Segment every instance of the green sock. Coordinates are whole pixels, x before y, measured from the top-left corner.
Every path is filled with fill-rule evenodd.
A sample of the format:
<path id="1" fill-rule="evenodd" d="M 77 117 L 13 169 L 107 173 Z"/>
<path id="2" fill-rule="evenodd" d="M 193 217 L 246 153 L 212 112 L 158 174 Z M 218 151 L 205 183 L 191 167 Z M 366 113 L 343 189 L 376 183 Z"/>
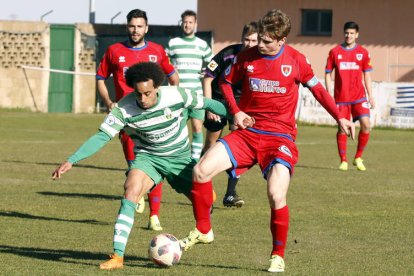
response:
<path id="1" fill-rule="evenodd" d="M 192 135 L 191 153 L 191 157 L 196 160 L 199 160 L 200 158 L 203 145 L 203 132 L 197 133 L 194 132 Z"/>
<path id="2" fill-rule="evenodd" d="M 115 224 L 114 231 L 114 239 L 113 241 L 114 251 L 118 256 L 123 257 L 126 246 L 128 239 L 130 233 L 134 222 L 135 209 L 137 204 L 128 200 L 125 198 L 121 200 L 121 204 Z"/>

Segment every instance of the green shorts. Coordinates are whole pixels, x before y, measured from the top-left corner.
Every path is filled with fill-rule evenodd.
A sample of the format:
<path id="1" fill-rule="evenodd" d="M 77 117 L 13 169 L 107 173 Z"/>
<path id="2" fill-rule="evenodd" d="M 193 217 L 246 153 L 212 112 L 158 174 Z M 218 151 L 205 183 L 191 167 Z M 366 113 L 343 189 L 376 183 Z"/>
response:
<path id="1" fill-rule="evenodd" d="M 188 112 L 188 117 L 191 118 L 197 119 L 203 121 L 204 121 L 205 115 L 205 110 L 203 109 L 190 109 Z"/>
<path id="2" fill-rule="evenodd" d="M 156 184 L 160 183 L 164 179 L 166 179 L 174 190 L 179 193 L 182 193 L 186 195 L 190 195 L 192 184 L 192 170 L 196 163 L 190 156 L 186 157 L 157 156 L 145 153 L 139 153 L 131 165 L 130 169 L 138 169 L 146 173 L 154 182 Z"/>

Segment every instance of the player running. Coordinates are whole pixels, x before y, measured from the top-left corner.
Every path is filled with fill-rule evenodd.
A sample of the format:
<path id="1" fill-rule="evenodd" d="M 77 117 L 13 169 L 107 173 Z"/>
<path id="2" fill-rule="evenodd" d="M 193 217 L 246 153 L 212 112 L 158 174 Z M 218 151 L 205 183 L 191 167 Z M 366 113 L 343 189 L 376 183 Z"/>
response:
<path id="1" fill-rule="evenodd" d="M 113 109 L 118 101 L 125 96 L 133 92 L 133 89 L 127 85 L 125 78 L 125 72 L 131 66 L 139 62 L 154 62 L 160 64 L 164 72 L 168 77 L 170 85 L 178 85 L 179 81 L 178 75 L 174 68 L 169 62 L 168 56 L 162 46 L 152 42 L 145 40 L 145 36 L 148 31 L 147 17 L 146 12 L 138 9 L 134 9 L 129 12 L 127 16 L 127 30 L 128 40 L 123 42 L 119 42 L 109 46 L 100 63 L 97 73 L 97 88 L 109 111 Z M 162 229 L 159 219 L 159 212 L 162 196 L 162 183 L 148 194 L 148 198 L 150 211 L 148 228 L 152 230 L 161 231 Z M 119 137 L 122 145 L 125 158 L 129 166 L 135 160 L 134 143 L 128 135 L 121 131 Z M 114 102 L 110 99 L 107 87 L 104 81 L 109 78 L 112 73 L 116 93 Z M 143 212 L 144 203 L 144 198 L 142 198 L 138 212 Z"/>
<path id="2" fill-rule="evenodd" d="M 123 268 L 124 254 L 129 235 L 133 227 L 135 211 L 140 198 L 148 191 L 152 189 L 165 178 L 176 191 L 185 195 L 190 198 L 192 170 L 196 162 L 191 157 L 185 111 L 193 109 L 206 109 L 224 117 L 227 113 L 224 104 L 214 100 L 198 96 L 189 90 L 173 86 L 162 86 L 165 76 L 158 64 L 149 62 L 135 64 L 126 71 L 126 83 L 135 90 L 120 100 L 107 116 L 96 134 L 91 137 L 73 154 L 52 173 L 52 179 L 59 179 L 62 174 L 70 170 L 74 164 L 92 155 L 98 151 L 122 130 L 130 136 L 135 144 L 135 158 L 129 168 L 124 186 L 124 193 L 114 229 L 113 247 L 114 251 L 109 260 L 101 264 L 100 268 L 104 270 Z"/>
<path id="3" fill-rule="evenodd" d="M 246 170 L 258 163 L 261 169 L 263 176 L 267 182 L 267 190 L 270 209 L 270 226 L 272 237 L 272 245 L 269 272 L 281 272 L 285 271 L 284 256 L 289 224 L 289 211 L 286 198 L 291 176 L 298 157 L 298 151 L 295 144 L 296 132 L 295 112 L 298 100 L 298 88 L 300 83 L 308 87 L 318 101 L 338 123 L 345 133 L 355 134 L 354 124 L 340 116 L 334 101 L 315 76 L 308 61 L 304 55 L 286 44 L 286 40 L 291 28 L 290 18 L 280 10 L 271 10 L 259 21 L 258 46 L 246 50 L 237 56 L 237 61 L 225 71 L 224 80 L 221 85 L 224 97 L 228 103 L 230 112 L 234 117 L 234 122 L 239 128 L 221 139 L 205 154 L 194 168 L 192 193 L 194 214 L 196 221 L 196 228 L 190 232 L 188 236 L 180 241 L 183 248 L 187 250 L 197 243 L 211 243 L 214 239 L 209 213 L 212 203 L 212 177 L 225 170 Z M 242 80 L 242 93 L 238 107 L 234 98 L 231 85 Z"/>

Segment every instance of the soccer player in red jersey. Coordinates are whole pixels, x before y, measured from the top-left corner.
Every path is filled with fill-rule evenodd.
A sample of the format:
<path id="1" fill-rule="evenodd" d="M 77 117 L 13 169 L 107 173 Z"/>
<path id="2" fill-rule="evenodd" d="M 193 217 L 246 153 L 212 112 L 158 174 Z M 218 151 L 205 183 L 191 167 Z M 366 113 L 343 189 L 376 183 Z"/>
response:
<path id="1" fill-rule="evenodd" d="M 119 42 L 109 46 L 102 59 L 97 72 L 97 88 L 109 111 L 113 109 L 118 101 L 125 96 L 133 92 L 133 89 L 127 85 L 125 78 L 125 73 L 128 68 L 139 62 L 152 62 L 159 63 L 164 72 L 168 77 L 170 85 L 178 85 L 179 81 L 178 74 L 170 63 L 167 54 L 162 46 L 152 42 L 145 40 L 145 35 L 148 31 L 147 18 L 146 12 L 138 9 L 134 9 L 129 12 L 127 16 L 127 28 L 128 40 L 123 42 Z M 150 219 L 148 228 L 153 230 L 160 231 L 162 230 L 159 220 L 159 212 L 162 195 L 162 184 L 157 186 L 148 194 L 150 212 Z M 134 143 L 130 137 L 121 131 L 119 135 L 126 160 L 129 166 L 135 158 L 134 150 Z M 107 87 L 104 81 L 109 78 L 112 73 L 116 92 L 115 103 L 110 99 Z M 143 200 L 140 202 L 142 213 Z"/>
<path id="2" fill-rule="evenodd" d="M 296 132 L 295 112 L 298 100 L 298 89 L 300 83 L 308 87 L 318 101 L 338 123 L 345 133 L 355 134 L 354 124 L 346 119 L 341 117 L 333 99 L 314 75 L 311 66 L 305 56 L 285 43 L 291 28 L 290 18 L 280 10 L 272 10 L 259 20 L 258 45 L 239 53 L 232 65 L 226 69 L 221 84 L 223 95 L 229 106 L 229 111 L 234 117 L 234 123 L 239 129 L 222 138 L 207 151 L 193 170 L 193 210 L 196 221 L 196 228 L 185 238 L 180 241 L 182 248 L 187 250 L 197 243 L 211 243 L 214 239 L 209 212 L 212 202 L 211 194 L 212 186 L 212 177 L 223 171 L 230 173 L 246 170 L 256 164 L 260 166 L 263 176 L 267 182 L 267 190 L 270 207 L 270 227 L 272 238 L 271 264 L 268 271 L 273 272 L 281 272 L 285 270 L 284 253 L 287 239 L 289 220 L 289 213 L 286 198 L 291 176 L 298 157 L 298 151 L 295 144 Z M 235 102 L 231 85 L 242 80 L 242 91 L 239 106 Z"/>
<path id="3" fill-rule="evenodd" d="M 362 154 L 368 142 L 370 134 L 370 108 L 375 108 L 375 101 L 372 95 L 371 82 L 371 73 L 372 69 L 369 52 L 363 47 L 356 43 L 359 33 L 359 26 L 354 22 L 348 22 L 344 24 L 344 30 L 345 42 L 330 50 L 327 61 L 325 72 L 325 80 L 327 89 L 330 93 L 332 89 L 332 73 L 335 69 L 334 97 L 341 115 L 347 119 L 360 122 L 360 129 L 358 137 L 358 142 L 357 151 L 354 158 L 353 165 L 357 166 L 357 170 L 365 171 L 366 169 L 363 163 Z M 337 142 L 338 150 L 341 161 L 339 169 L 343 171 L 348 170 L 348 165 L 346 153 L 347 149 L 347 135 L 340 129 L 338 129 L 337 136 Z"/>

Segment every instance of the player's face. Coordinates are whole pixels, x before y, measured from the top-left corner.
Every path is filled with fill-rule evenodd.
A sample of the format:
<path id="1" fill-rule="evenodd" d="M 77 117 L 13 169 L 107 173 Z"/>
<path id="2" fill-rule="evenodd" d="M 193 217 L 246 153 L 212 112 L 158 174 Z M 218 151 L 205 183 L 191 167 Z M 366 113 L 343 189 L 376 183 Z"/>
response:
<path id="1" fill-rule="evenodd" d="M 185 36 L 191 36 L 195 34 L 197 24 L 194 16 L 185 16 L 183 20 L 181 26 Z"/>
<path id="2" fill-rule="evenodd" d="M 279 41 L 268 36 L 269 35 L 263 34 L 265 35 L 260 35 L 258 41 L 258 49 L 261 54 L 268 55 L 276 55 L 280 50 L 285 42 L 285 38 L 280 39 Z"/>
<path id="3" fill-rule="evenodd" d="M 254 34 L 246 35 L 244 36 L 242 42 L 244 50 L 245 49 L 253 47 L 257 45 L 258 43 L 258 37 L 257 33 L 252 33 Z"/>
<path id="4" fill-rule="evenodd" d="M 354 29 L 347 29 L 344 31 L 345 43 L 348 46 L 352 46 L 356 43 L 356 39 L 358 38 L 359 33 Z"/>
<path id="5" fill-rule="evenodd" d="M 155 88 L 153 84 L 153 80 L 149 79 L 151 80 L 140 82 L 136 82 L 134 85 L 136 97 L 138 104 L 141 108 L 146 109 L 153 107 L 157 102 L 157 88 Z"/>
<path id="6" fill-rule="evenodd" d="M 146 34 L 148 30 L 148 26 L 144 18 L 133 18 L 128 22 L 127 26 L 127 30 L 128 34 L 129 42 L 133 47 L 136 46 L 140 46 L 143 42 L 145 35 Z"/>

